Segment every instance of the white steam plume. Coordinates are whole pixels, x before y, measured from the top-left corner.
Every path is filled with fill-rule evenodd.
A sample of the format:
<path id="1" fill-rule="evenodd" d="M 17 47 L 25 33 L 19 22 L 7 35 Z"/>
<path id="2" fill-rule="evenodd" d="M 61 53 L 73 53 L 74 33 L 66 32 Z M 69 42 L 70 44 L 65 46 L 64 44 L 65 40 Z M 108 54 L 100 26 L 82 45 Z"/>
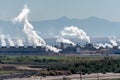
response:
<path id="1" fill-rule="evenodd" d="M 48 45 L 46 45 L 46 48 L 50 50 L 51 51 L 58 53 L 58 52 L 62 50 L 60 49 L 58 49 L 52 46 Z"/>
<path id="2" fill-rule="evenodd" d="M 9 46 L 15 46 L 14 41 L 10 38 L 8 38 Z"/>
<path id="3" fill-rule="evenodd" d="M 113 45 L 109 44 L 110 43 L 105 43 L 105 46 L 109 48 L 113 48 Z"/>
<path id="4" fill-rule="evenodd" d="M 27 7 L 27 4 L 26 6 L 25 4 L 24 9 L 22 9 L 22 11 L 15 19 L 14 17 L 14 21 L 16 21 L 20 22 L 26 19 L 24 18 L 27 18 L 27 14 L 28 15 L 30 11 Z"/>
<path id="5" fill-rule="evenodd" d="M 46 44 L 44 40 L 39 36 L 37 34 L 34 29 L 32 25 L 28 20 L 28 18 L 27 18 L 30 11 L 26 5 L 25 4 L 24 8 L 20 14 L 15 18 L 14 19 L 15 21 L 22 22 L 23 20 L 24 24 L 24 28 L 23 31 L 24 31 L 28 38 L 29 43 L 33 43 L 32 42 L 37 46 L 45 46 Z"/>
<path id="6" fill-rule="evenodd" d="M 61 35 L 64 36 L 74 36 L 79 38 L 79 39 L 87 41 L 89 44 L 90 40 L 89 36 L 87 36 L 85 32 L 81 29 L 80 29 L 75 26 L 71 26 L 69 27 L 65 27 L 63 31 L 61 31 Z"/>
<path id="7" fill-rule="evenodd" d="M 105 48 L 105 45 L 101 43 L 97 43 L 99 44 L 95 44 L 94 47 L 97 49 L 101 48 L 99 47 Z"/>
<path id="8" fill-rule="evenodd" d="M 68 39 L 62 38 L 64 37 L 60 37 L 55 41 L 58 42 L 62 42 L 68 44 L 72 44 L 74 47 L 76 44 Z"/>
<path id="9" fill-rule="evenodd" d="M 118 46 L 117 41 L 115 39 L 111 38 L 110 37 L 110 41 L 113 46 Z"/>
<path id="10" fill-rule="evenodd" d="M 22 39 L 17 39 L 16 42 L 17 46 L 24 46 Z"/>
<path id="11" fill-rule="evenodd" d="M 112 45 L 108 43 L 103 44 L 101 43 L 97 43 L 99 44 L 95 44 L 94 47 L 97 49 L 102 48 L 100 47 L 105 48 L 113 48 L 113 46 Z"/>
<path id="12" fill-rule="evenodd" d="M 109 40 L 111 44 L 107 43 L 104 44 L 100 43 L 95 45 L 94 47 L 97 49 L 101 48 L 100 47 L 104 48 L 108 47 L 106 48 L 113 48 L 113 46 L 118 46 L 117 41 L 117 39 L 113 37 L 112 37 L 110 38 L 109 39 Z"/>
<path id="13" fill-rule="evenodd" d="M 57 50 L 52 48 L 54 47 L 52 47 L 46 46 L 46 42 L 39 36 L 38 35 L 34 29 L 34 28 L 30 22 L 28 20 L 28 15 L 30 11 L 27 6 L 26 4 L 24 7 L 24 8 L 20 14 L 15 18 L 14 17 L 14 21 L 20 22 L 24 22 L 24 27 L 23 31 L 24 31 L 28 38 L 28 42 L 31 44 L 32 43 L 36 46 L 40 46 L 45 47 L 55 52 L 58 52 L 54 50 Z"/>
<path id="14" fill-rule="evenodd" d="M 6 46 L 5 35 L 2 35 L 0 36 L 1 40 L 1 46 Z"/>

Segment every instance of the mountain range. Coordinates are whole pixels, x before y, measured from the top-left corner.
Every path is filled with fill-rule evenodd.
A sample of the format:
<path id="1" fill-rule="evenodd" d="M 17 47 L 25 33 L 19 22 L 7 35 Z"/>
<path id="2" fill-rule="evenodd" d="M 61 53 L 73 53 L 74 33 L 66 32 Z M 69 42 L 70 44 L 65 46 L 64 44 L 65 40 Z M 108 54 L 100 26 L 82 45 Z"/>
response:
<path id="1" fill-rule="evenodd" d="M 95 17 L 91 17 L 84 19 L 77 19 L 69 18 L 64 16 L 62 17 L 57 19 L 51 20 L 35 21 L 30 21 L 34 27 L 34 28 L 39 35 L 44 38 L 55 38 L 53 37 L 58 36 L 60 35 L 60 31 L 63 30 L 64 27 L 69 26 L 76 26 L 81 29 L 82 29 L 86 32 L 88 36 L 93 37 L 106 37 L 115 35 L 119 36 L 120 30 L 119 32 L 120 26 L 120 22 L 115 22 L 111 21 L 101 18 Z M 17 36 L 17 37 L 22 35 L 20 34 L 23 34 L 22 28 L 23 30 L 23 24 L 21 23 L 13 23 L 10 21 L 6 21 L 0 20 L 0 34 L 3 34 L 13 36 L 11 37 Z"/>

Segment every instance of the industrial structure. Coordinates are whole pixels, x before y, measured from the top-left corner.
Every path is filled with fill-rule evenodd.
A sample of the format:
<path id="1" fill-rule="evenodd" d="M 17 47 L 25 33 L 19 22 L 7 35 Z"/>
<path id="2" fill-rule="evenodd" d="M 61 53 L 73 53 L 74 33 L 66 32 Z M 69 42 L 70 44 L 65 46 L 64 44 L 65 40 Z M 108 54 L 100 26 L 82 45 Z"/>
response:
<path id="1" fill-rule="evenodd" d="M 84 45 L 80 45 L 78 44 L 73 46 L 72 44 L 66 44 L 61 42 L 60 44 L 59 42 L 60 45 L 53 46 L 59 49 L 60 49 L 62 50 L 58 53 L 65 54 L 92 54 L 90 55 L 95 54 L 110 54 L 108 53 L 112 54 L 111 53 L 115 54 L 119 54 L 120 52 L 120 48 L 119 50 L 118 46 L 114 46 L 113 48 L 107 48 L 107 47 L 105 48 L 101 47 L 97 49 L 95 48 L 93 44 L 89 43 L 87 43 Z M 26 54 L 41 54 L 56 53 L 49 50 L 45 48 L 47 47 L 39 46 L 1 46 L 0 49 L 0 53 L 4 54 L 3 53 L 7 54 L 5 53 L 10 54 L 19 54 L 17 53 Z"/>

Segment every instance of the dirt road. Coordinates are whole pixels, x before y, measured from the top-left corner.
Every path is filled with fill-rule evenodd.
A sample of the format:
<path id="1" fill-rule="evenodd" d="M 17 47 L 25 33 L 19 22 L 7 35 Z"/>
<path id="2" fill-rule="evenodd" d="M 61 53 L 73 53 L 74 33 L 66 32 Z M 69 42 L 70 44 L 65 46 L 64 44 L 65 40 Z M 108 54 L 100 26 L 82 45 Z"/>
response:
<path id="1" fill-rule="evenodd" d="M 66 77 L 71 79 L 72 80 L 80 80 L 80 75 L 78 74 L 72 74 L 74 75 L 64 76 L 54 76 L 40 77 L 42 76 L 37 77 L 33 76 L 29 78 L 20 78 L 10 79 L 6 79 L 9 80 L 63 80 L 63 77 Z M 111 79 L 120 78 L 120 73 L 107 73 L 105 74 L 99 73 L 99 79 Z M 82 80 L 97 80 L 98 78 L 96 73 L 92 73 L 94 74 L 90 74 L 82 75 Z"/>

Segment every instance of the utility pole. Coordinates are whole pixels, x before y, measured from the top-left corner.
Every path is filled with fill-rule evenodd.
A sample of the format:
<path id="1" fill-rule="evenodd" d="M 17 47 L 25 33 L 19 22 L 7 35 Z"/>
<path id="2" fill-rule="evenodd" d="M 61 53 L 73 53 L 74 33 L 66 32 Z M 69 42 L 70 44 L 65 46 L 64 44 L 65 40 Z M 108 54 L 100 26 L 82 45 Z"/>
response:
<path id="1" fill-rule="evenodd" d="M 80 72 L 80 80 L 82 80 L 82 72 Z"/>
<path id="2" fill-rule="evenodd" d="M 99 80 L 99 73 L 97 71 L 97 80 Z"/>
<path id="3" fill-rule="evenodd" d="M 82 80 L 82 72 L 76 72 L 80 75 L 79 79 L 80 77 L 80 80 Z"/>
<path id="4" fill-rule="evenodd" d="M 40 80 L 42 80 L 42 76 L 41 75 Z"/>

